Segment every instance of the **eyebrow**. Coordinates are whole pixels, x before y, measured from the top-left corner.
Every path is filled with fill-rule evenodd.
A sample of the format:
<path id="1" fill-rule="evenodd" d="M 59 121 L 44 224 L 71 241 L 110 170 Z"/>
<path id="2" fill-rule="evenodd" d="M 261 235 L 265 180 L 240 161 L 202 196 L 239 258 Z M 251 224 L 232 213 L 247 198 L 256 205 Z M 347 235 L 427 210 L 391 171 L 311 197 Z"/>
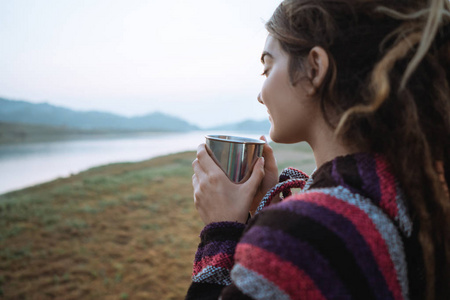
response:
<path id="1" fill-rule="evenodd" d="M 273 58 L 273 55 L 266 51 L 263 51 L 262 55 L 261 56 L 261 63 L 263 63 L 264 65 L 265 61 L 264 60 L 265 56 L 269 56 L 269 57 Z"/>

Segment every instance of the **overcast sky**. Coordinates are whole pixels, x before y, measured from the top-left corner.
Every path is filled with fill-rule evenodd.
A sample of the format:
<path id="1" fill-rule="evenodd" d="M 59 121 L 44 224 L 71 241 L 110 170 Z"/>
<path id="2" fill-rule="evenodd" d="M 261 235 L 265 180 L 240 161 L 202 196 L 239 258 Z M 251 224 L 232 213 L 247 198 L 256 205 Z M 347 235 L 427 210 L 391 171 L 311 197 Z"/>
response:
<path id="1" fill-rule="evenodd" d="M 1 0 L 0 8 L 0 97 L 33 102 L 46 102 L 79 110 L 101 110 L 128 116 L 140 115 L 158 111 L 181 117 L 197 125 L 208 126 L 248 119 L 262 120 L 268 116 L 265 108 L 255 100 L 262 84 L 260 57 L 267 34 L 263 24 L 281 1 L 271 0 L 122 0 Z"/>

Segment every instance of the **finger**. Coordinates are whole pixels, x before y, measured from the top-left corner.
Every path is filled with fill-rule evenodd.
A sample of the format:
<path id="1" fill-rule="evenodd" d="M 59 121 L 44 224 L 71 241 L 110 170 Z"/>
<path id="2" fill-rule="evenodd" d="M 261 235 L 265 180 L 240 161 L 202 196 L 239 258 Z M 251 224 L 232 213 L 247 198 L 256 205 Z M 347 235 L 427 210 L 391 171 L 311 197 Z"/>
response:
<path id="1" fill-rule="evenodd" d="M 253 168 L 252 174 L 250 178 L 244 184 L 249 186 L 247 187 L 250 189 L 256 190 L 256 189 L 264 178 L 265 173 L 264 169 L 265 161 L 264 157 L 260 157 Z"/>
<path id="2" fill-rule="evenodd" d="M 193 170 L 195 175 L 197 179 L 200 178 L 205 178 L 203 177 L 207 176 L 205 172 L 201 166 L 198 159 L 195 159 L 192 164 Z"/>
<path id="3" fill-rule="evenodd" d="M 195 190 L 196 190 L 199 184 L 198 177 L 195 173 L 192 177 L 192 185 L 194 189 Z"/>
<path id="4" fill-rule="evenodd" d="M 193 174 L 191 180 L 192 185 L 195 189 L 195 186 L 197 178 L 196 174 Z"/>
<path id="5" fill-rule="evenodd" d="M 199 145 L 197 148 L 197 157 L 198 157 L 200 152 L 202 152 L 205 148 L 206 144 L 204 143 L 200 144 Z"/>
<path id="6" fill-rule="evenodd" d="M 194 174 L 192 177 L 193 194 L 193 199 L 195 204 L 197 203 L 197 199 L 196 195 L 198 190 L 198 185 L 199 185 L 197 176 Z"/>
<path id="7" fill-rule="evenodd" d="M 268 170 L 277 169 L 277 165 L 275 157 L 273 151 L 272 147 L 266 142 L 263 147 L 263 152 L 262 156 L 264 157 L 265 161 L 265 169 Z"/>
<path id="8" fill-rule="evenodd" d="M 200 144 L 197 150 L 197 157 L 199 164 L 206 174 L 209 174 L 215 172 L 219 172 L 223 173 L 219 166 L 218 166 L 214 160 L 210 155 L 208 152 L 205 144 Z"/>

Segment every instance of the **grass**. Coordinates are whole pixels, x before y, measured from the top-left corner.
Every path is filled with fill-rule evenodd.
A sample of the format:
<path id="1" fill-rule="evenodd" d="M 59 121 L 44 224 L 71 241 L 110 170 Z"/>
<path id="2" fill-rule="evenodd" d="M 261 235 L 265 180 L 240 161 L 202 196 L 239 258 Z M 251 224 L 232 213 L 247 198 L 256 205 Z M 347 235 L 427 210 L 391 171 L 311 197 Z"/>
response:
<path id="1" fill-rule="evenodd" d="M 190 283 L 194 254 L 199 241 L 198 235 L 203 225 L 193 205 L 191 180 L 192 172 L 191 162 L 195 157 L 195 152 L 185 152 L 136 163 L 115 164 L 94 168 L 75 175 L 0 196 L 0 298 L 15 299 L 182 299 Z M 313 168 L 311 152 L 302 145 L 287 146 L 275 145 L 274 150 L 281 169 L 284 165 L 297 165 L 306 162 L 306 168 Z"/>

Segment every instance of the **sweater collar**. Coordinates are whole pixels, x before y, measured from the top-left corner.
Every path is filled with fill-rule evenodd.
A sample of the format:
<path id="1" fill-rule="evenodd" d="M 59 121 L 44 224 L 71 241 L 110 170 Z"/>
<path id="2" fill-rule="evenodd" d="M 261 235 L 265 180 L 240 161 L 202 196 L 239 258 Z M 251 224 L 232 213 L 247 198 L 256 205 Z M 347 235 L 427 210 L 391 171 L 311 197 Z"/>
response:
<path id="1" fill-rule="evenodd" d="M 347 189 L 353 193 L 356 193 L 368 198 L 386 214 L 390 219 L 394 220 L 407 235 L 411 232 L 412 228 L 404 195 L 398 181 L 393 174 L 391 167 L 385 157 L 379 154 L 361 153 L 337 157 L 321 166 L 312 176 L 311 189 L 320 188 L 341 186 Z"/>

